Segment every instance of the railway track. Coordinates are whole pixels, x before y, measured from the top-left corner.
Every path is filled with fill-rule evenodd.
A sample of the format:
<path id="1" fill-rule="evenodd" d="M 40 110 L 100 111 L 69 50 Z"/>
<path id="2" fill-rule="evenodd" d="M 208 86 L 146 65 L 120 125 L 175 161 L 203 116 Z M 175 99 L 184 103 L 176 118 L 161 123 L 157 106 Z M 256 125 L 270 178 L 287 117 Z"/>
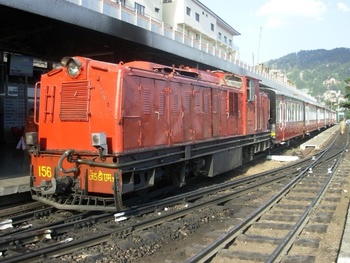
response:
<path id="1" fill-rule="evenodd" d="M 71 215 L 40 226 L 40 224 L 29 230 L 20 230 L 16 229 L 15 233 L 2 233 L 2 242 L 0 247 L 2 254 L 2 262 L 47 262 L 57 259 L 75 261 L 94 260 L 98 262 L 134 262 L 138 260 L 142 262 L 152 262 L 152 256 L 167 242 L 174 242 L 194 233 L 202 226 L 213 224 L 219 220 L 229 220 L 233 212 L 232 207 L 244 207 L 252 213 L 252 207 L 256 207 L 264 198 L 266 203 L 270 197 L 280 191 L 281 185 L 289 185 L 301 179 L 300 170 L 310 174 L 310 164 L 319 161 L 323 158 L 324 162 L 312 170 L 313 174 L 309 178 L 314 177 L 317 170 L 324 169 L 324 165 L 329 166 L 326 162 L 334 163 L 335 153 L 327 157 L 324 153 L 319 154 L 284 167 L 255 175 L 236 179 L 163 199 L 159 201 L 132 207 L 118 213 L 80 214 Z M 222 256 L 226 248 L 221 245 L 210 254 L 209 258 L 218 255 Z M 235 217 L 233 225 L 238 225 L 236 221 L 246 217 Z M 187 259 L 191 262 L 199 256 L 194 255 L 192 259 Z M 245 209 L 241 209 L 238 214 L 243 214 Z M 256 214 L 257 219 L 264 216 Z M 275 204 L 280 201 L 276 197 Z M 29 236 L 36 237 L 29 240 Z M 251 193 L 256 193 L 253 198 Z M 271 217 L 278 218 L 275 214 Z M 29 218 L 27 223 L 31 223 Z M 241 251 L 241 255 L 245 254 Z"/>
<path id="2" fill-rule="evenodd" d="M 344 181 L 343 177 L 335 178 L 336 169 L 339 164 L 346 149 L 343 141 L 340 137 L 296 177 L 263 204 L 226 231 L 221 235 L 189 258 L 185 263 L 196 262 L 310 262 L 328 262 L 326 261 L 315 261 L 317 257 L 319 244 L 323 233 L 327 232 L 327 226 L 330 222 L 338 200 L 338 195 L 342 191 L 339 187 Z"/>

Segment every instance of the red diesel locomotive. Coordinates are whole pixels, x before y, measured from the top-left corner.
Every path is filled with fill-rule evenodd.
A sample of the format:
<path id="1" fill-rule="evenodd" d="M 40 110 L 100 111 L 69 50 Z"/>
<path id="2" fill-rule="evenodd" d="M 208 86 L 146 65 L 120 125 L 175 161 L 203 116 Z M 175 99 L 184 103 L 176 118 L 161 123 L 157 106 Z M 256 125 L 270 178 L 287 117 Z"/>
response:
<path id="1" fill-rule="evenodd" d="M 100 210 L 120 210 L 123 206 L 123 195 L 155 187 L 160 184 L 164 187 L 178 187 L 186 184 L 186 176 L 197 175 L 212 177 L 239 166 L 244 162 L 251 160 L 256 153 L 267 150 L 271 144 L 269 127 L 270 101 L 266 92 L 260 92 L 259 79 L 218 71 L 212 72 L 189 68 L 178 68 L 142 61 L 115 64 L 98 61 L 82 57 L 67 57 L 61 60 L 62 66 L 44 74 L 35 89 L 37 95 L 40 86 L 40 107 L 35 109 L 38 132 L 26 133 L 26 141 L 31 157 L 31 168 L 30 172 L 31 192 L 34 199 L 61 209 Z"/>

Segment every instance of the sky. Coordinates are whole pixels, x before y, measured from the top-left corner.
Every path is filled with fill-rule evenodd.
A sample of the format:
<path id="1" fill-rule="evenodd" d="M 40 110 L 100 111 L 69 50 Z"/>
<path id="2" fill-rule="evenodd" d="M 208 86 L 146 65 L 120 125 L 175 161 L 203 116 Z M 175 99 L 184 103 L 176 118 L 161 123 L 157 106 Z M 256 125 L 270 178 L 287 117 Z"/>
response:
<path id="1" fill-rule="evenodd" d="M 295 53 L 304 50 L 309 50 L 324 49 L 329 50 L 340 47 L 350 48 L 350 0 L 214 0 L 201 0 L 199 1 L 207 7 L 242 35 L 233 37 L 233 42 L 239 49 L 239 59 L 251 65 L 282 57 L 291 53 Z"/>

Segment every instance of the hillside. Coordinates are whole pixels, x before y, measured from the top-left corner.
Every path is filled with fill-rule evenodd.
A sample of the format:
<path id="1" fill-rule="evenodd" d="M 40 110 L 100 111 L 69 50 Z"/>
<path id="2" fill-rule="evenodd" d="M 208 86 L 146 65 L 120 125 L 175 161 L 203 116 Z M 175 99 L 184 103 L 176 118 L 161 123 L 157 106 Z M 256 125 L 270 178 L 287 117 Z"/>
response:
<path id="1" fill-rule="evenodd" d="M 290 82 L 294 84 L 299 89 L 307 90 L 308 93 L 322 101 L 326 101 L 325 94 L 331 92 L 341 94 L 345 94 L 345 85 L 344 80 L 350 77 L 350 48 L 335 48 L 337 49 L 327 50 L 323 49 L 304 51 L 289 54 L 278 59 L 268 61 L 263 64 L 271 69 L 279 69 L 284 73 L 285 73 Z"/>

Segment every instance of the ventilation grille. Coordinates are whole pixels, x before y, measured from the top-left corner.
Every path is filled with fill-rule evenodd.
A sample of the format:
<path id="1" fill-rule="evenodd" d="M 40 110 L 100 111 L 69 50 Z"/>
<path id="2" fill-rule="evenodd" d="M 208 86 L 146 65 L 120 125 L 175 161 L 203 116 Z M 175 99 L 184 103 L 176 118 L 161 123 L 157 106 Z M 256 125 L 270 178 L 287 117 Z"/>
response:
<path id="1" fill-rule="evenodd" d="M 173 115 L 178 115 L 179 111 L 179 94 L 173 94 Z"/>
<path id="2" fill-rule="evenodd" d="M 150 96 L 151 98 L 151 93 L 149 89 L 144 89 L 143 92 L 143 114 L 147 114 L 147 115 L 151 114 L 151 104 L 150 100 L 151 102 Z"/>
<path id="3" fill-rule="evenodd" d="M 159 102 L 159 113 L 162 117 L 165 113 L 165 96 L 163 92 L 161 92 L 158 94 Z"/>
<path id="4" fill-rule="evenodd" d="M 62 86 L 61 96 L 60 111 L 60 117 L 61 121 L 88 121 L 89 111 L 90 90 L 88 80 L 83 82 L 76 82 L 64 83 Z"/>

